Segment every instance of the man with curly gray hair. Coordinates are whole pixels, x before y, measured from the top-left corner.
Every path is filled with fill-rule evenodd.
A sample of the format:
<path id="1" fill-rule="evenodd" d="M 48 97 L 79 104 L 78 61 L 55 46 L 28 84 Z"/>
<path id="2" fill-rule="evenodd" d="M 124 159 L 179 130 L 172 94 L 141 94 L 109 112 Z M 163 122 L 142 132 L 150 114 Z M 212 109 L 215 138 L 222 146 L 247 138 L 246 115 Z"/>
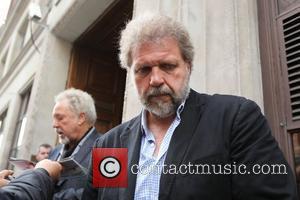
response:
<path id="1" fill-rule="evenodd" d="M 121 35 L 119 56 L 122 67 L 127 69 L 130 73 L 143 108 L 140 114 L 131 120 L 112 129 L 96 142 L 96 146 L 103 148 L 128 148 L 128 163 L 122 163 L 128 167 L 128 188 L 95 188 L 93 184 L 93 174 L 98 172 L 90 167 L 88 183 L 83 194 L 83 200 L 98 199 L 123 199 L 146 200 L 162 199 L 166 200 L 205 199 L 240 200 L 244 199 L 255 200 L 262 199 L 297 200 L 296 186 L 292 171 L 272 135 L 266 119 L 262 114 L 259 107 L 252 101 L 242 97 L 223 95 L 214 95 L 200 94 L 189 88 L 189 81 L 192 69 L 193 59 L 193 47 L 187 30 L 178 22 L 169 17 L 161 15 L 138 16 L 127 24 Z M 262 164 L 270 166 L 277 164 L 284 167 L 285 171 L 276 175 L 271 173 L 266 174 L 251 170 L 255 166 L 261 166 Z M 99 174 L 103 179 L 107 180 L 107 186 L 111 186 L 109 180 Z M 208 166 L 203 171 L 201 166 Z"/>
<path id="2" fill-rule="evenodd" d="M 52 115 L 53 117 L 53 126 L 58 136 L 59 142 L 62 144 L 55 148 L 49 158 L 58 161 L 70 157 L 77 161 L 81 166 L 87 170 L 88 164 L 90 162 L 92 146 L 94 142 L 100 135 L 96 130 L 94 126 L 97 118 L 94 100 L 88 93 L 78 89 L 71 88 L 59 93 L 55 98 L 55 104 Z M 55 192 L 53 199 L 80 199 L 86 178 L 85 174 L 78 174 L 66 173 L 67 175 L 61 177 L 56 185 Z"/>
<path id="3" fill-rule="evenodd" d="M 190 37 L 186 29 L 182 24 L 175 21 L 168 17 L 161 15 L 154 15 L 150 13 L 147 13 L 129 22 L 124 30 L 122 31 L 121 36 L 119 48 L 119 56 L 121 67 L 126 69 L 130 69 L 132 65 L 132 54 L 135 49 L 140 45 L 145 42 L 156 42 L 159 44 L 160 40 L 167 37 L 173 38 L 177 41 L 180 52 L 185 62 L 189 63 L 190 67 L 192 65 L 194 54 L 194 48 L 191 41 Z"/>

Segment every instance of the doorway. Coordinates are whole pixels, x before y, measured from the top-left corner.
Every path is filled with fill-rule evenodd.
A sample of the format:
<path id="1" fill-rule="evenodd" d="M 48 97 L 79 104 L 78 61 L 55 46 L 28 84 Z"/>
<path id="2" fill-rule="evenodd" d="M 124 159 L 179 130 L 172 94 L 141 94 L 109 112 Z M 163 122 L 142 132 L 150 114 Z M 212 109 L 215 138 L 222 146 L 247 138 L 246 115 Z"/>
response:
<path id="1" fill-rule="evenodd" d="M 126 21 L 132 18 L 133 4 L 133 0 L 127 1 L 118 1 L 112 5 L 89 27 L 85 33 L 80 36 L 74 43 L 68 77 L 67 88 L 73 87 L 86 91 L 92 95 L 95 101 L 97 116 L 97 120 L 95 125 L 97 130 L 103 134 L 115 126 L 121 123 L 123 107 L 124 95 L 126 80 L 126 70 L 120 68 L 118 60 L 118 40 L 120 31 L 124 26 Z"/>

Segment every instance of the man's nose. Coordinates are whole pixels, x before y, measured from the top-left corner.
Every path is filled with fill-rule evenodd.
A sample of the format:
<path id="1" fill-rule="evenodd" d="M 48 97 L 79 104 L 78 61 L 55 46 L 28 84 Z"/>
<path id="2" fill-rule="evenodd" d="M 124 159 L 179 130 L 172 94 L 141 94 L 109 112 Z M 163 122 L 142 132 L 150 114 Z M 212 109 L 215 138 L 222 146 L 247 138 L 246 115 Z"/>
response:
<path id="1" fill-rule="evenodd" d="M 163 84 L 164 82 L 164 78 L 163 71 L 158 67 L 152 67 L 151 73 L 150 76 L 150 85 L 156 87 L 157 87 Z"/>
<path id="2" fill-rule="evenodd" d="M 56 120 L 53 120 L 52 124 L 53 128 L 57 128 L 57 124 Z"/>

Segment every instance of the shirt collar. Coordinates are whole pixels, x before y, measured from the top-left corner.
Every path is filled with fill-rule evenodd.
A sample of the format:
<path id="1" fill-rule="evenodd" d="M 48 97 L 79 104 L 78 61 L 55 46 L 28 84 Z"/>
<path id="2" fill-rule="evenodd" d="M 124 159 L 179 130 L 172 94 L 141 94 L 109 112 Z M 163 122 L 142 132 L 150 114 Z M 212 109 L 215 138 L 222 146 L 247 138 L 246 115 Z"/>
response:
<path id="1" fill-rule="evenodd" d="M 144 107 L 142 111 L 141 122 L 141 127 L 143 136 L 147 137 L 145 138 L 150 138 L 154 140 L 153 135 L 149 135 L 150 133 L 150 132 L 147 125 L 147 114 L 146 116 L 147 111 Z M 180 115 L 184 108 L 184 107 L 186 100 L 184 100 L 178 107 L 176 111 L 176 115 L 175 119 L 179 121 L 181 120 L 181 119 Z"/>
<path id="2" fill-rule="evenodd" d="M 83 144 L 87 139 L 93 132 L 95 129 L 95 127 L 91 127 L 86 133 L 84 136 L 76 146 L 74 150 L 70 156 L 72 156 L 76 154 L 79 150 Z M 60 151 L 60 156 L 59 154 L 58 160 L 60 160 L 62 155 L 64 154 L 65 145 L 64 143 Z"/>

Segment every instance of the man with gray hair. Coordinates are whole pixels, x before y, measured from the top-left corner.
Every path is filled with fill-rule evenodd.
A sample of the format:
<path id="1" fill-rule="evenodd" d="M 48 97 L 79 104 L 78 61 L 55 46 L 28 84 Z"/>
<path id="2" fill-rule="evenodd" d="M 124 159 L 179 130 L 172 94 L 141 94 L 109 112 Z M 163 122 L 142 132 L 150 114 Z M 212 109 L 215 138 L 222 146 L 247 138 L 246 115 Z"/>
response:
<path id="1" fill-rule="evenodd" d="M 99 188 L 94 187 L 97 183 L 93 185 L 93 171 L 90 167 L 88 183 L 83 194 L 83 200 L 100 199 L 168 200 L 200 199 L 219 200 L 256 200 L 260 199 L 297 200 L 296 184 L 291 170 L 276 142 L 267 123 L 258 106 L 252 101 L 242 97 L 223 95 L 212 95 L 200 94 L 189 88 L 189 81 L 192 70 L 193 58 L 193 46 L 190 40 L 189 35 L 184 26 L 169 17 L 160 15 L 148 15 L 135 18 L 127 24 L 121 35 L 120 44 L 120 59 L 122 67 L 127 69 L 132 76 L 134 84 L 140 100 L 143 105 L 143 110 L 137 117 L 112 129 L 97 141 L 96 146 L 103 148 L 128 148 L 128 188 L 113 188 L 109 187 Z M 270 166 L 273 164 L 283 166 L 285 171 L 266 174 L 252 171 L 253 167 Z M 201 165 L 209 166 L 209 172 L 198 170 Z"/>
<path id="2" fill-rule="evenodd" d="M 59 142 L 61 145 L 57 146 L 52 152 L 49 159 L 59 161 L 68 158 L 72 158 L 84 168 L 87 168 L 90 161 L 91 153 L 94 141 L 101 135 L 96 130 L 94 126 L 97 118 L 95 106 L 93 98 L 88 93 L 78 89 L 71 88 L 62 92 L 55 97 L 55 104 L 52 115 L 53 117 L 53 126 L 58 136 Z M 83 188 L 85 184 L 86 177 L 84 173 L 75 174 L 71 173 L 66 173 L 63 171 L 62 175 L 56 185 L 53 199 L 57 199 L 61 200 L 66 199 L 71 200 L 76 199 L 80 199 L 82 194 Z"/>

